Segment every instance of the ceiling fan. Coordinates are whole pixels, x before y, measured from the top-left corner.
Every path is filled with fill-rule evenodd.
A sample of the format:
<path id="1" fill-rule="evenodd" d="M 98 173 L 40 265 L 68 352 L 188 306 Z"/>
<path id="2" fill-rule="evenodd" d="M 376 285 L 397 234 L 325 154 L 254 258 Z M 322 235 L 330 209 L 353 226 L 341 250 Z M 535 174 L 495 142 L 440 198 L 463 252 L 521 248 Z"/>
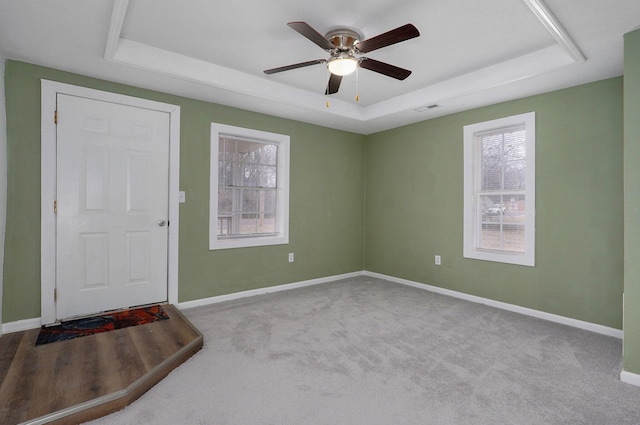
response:
<path id="1" fill-rule="evenodd" d="M 368 53 L 381 48 L 417 37 L 421 34 L 413 24 L 407 24 L 374 37 L 363 40 L 363 35 L 357 30 L 350 28 L 338 28 L 327 32 L 324 36 L 305 22 L 291 22 L 287 25 L 329 53 L 330 57 L 326 59 L 318 59 L 290 65 L 264 70 L 264 74 L 272 74 L 304 67 L 319 64 L 326 64 L 331 74 L 325 93 L 327 95 L 337 93 L 343 76 L 351 74 L 358 67 L 366 69 L 400 80 L 404 80 L 410 75 L 412 71 L 366 57 L 357 57 L 363 53 Z"/>

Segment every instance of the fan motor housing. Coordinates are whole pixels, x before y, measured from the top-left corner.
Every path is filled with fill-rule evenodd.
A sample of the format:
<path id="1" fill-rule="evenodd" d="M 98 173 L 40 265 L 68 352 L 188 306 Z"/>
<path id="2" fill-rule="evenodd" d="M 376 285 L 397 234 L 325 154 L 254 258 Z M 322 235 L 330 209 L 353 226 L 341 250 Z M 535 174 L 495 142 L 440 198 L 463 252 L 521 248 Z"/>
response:
<path id="1" fill-rule="evenodd" d="M 351 28 L 336 28 L 326 33 L 325 36 L 336 48 L 337 52 L 342 52 L 351 51 L 360 40 L 364 39 L 363 34 L 356 30 Z"/>

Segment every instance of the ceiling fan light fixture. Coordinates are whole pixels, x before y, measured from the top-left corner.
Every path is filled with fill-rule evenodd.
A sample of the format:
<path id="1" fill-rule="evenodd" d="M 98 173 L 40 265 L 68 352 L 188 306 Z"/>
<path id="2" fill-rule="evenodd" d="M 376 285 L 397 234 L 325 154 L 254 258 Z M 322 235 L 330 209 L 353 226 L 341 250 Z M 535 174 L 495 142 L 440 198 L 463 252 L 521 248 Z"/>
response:
<path id="1" fill-rule="evenodd" d="M 356 55 L 367 53 L 420 36 L 419 31 L 412 24 L 408 24 L 368 39 L 364 39 L 364 35 L 356 29 L 345 27 L 335 27 L 323 35 L 304 21 L 297 21 L 286 24 L 292 29 L 331 55 L 328 59 L 318 59 L 265 70 L 263 72 L 268 75 L 323 63 L 330 73 L 329 80 L 324 95 L 331 95 L 338 92 L 343 77 L 353 73 L 360 67 L 398 80 L 404 80 L 411 74 L 410 70 L 405 69 L 367 57 L 356 57 Z"/>
<path id="2" fill-rule="evenodd" d="M 339 76 L 345 76 L 350 74 L 354 72 L 358 65 L 358 60 L 351 55 L 347 54 L 340 54 L 340 55 L 329 59 L 327 62 L 327 67 L 332 74 Z"/>

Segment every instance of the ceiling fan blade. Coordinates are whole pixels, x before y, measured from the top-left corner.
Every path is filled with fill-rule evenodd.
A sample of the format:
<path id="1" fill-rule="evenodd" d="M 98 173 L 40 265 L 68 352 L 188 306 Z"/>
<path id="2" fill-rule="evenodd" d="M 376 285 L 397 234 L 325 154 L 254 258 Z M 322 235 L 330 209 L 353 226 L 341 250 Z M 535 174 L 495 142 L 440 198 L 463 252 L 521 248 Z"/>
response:
<path id="1" fill-rule="evenodd" d="M 407 24 L 369 39 L 363 40 L 356 44 L 356 49 L 362 53 L 366 53 L 391 45 L 420 36 L 420 34 L 416 27 L 411 24 Z"/>
<path id="2" fill-rule="evenodd" d="M 295 64 L 270 69 L 262 71 L 268 75 L 281 72 L 295 69 L 313 65 L 325 63 L 327 61 L 324 59 L 319 59 Z"/>
<path id="3" fill-rule="evenodd" d="M 305 22 L 291 22 L 287 24 L 290 27 L 320 47 L 325 50 L 331 50 L 336 47 L 321 34 Z"/>
<path id="4" fill-rule="evenodd" d="M 361 58 L 359 65 L 362 68 L 382 74 L 399 80 L 403 80 L 407 78 L 412 72 L 412 71 L 379 61 L 373 59 L 367 58 Z"/>
<path id="5" fill-rule="evenodd" d="M 328 95 L 337 93 L 339 89 L 342 78 L 342 76 L 334 75 L 336 74 L 331 74 L 330 77 L 325 93 L 325 95 Z"/>

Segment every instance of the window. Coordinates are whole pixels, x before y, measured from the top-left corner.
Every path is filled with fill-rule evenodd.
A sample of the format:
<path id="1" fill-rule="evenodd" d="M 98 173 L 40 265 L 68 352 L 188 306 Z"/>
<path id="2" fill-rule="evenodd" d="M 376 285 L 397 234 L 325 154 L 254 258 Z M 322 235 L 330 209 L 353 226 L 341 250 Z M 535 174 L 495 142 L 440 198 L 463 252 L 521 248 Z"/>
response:
<path id="1" fill-rule="evenodd" d="M 492 261 L 531 266 L 535 265 L 535 112 L 464 126 L 464 257 Z"/>
<path id="2" fill-rule="evenodd" d="M 284 244 L 288 244 L 289 172 L 289 136 L 213 123 L 211 127 L 211 155 L 210 218 L 209 241 L 210 249 L 219 249 Z"/>

